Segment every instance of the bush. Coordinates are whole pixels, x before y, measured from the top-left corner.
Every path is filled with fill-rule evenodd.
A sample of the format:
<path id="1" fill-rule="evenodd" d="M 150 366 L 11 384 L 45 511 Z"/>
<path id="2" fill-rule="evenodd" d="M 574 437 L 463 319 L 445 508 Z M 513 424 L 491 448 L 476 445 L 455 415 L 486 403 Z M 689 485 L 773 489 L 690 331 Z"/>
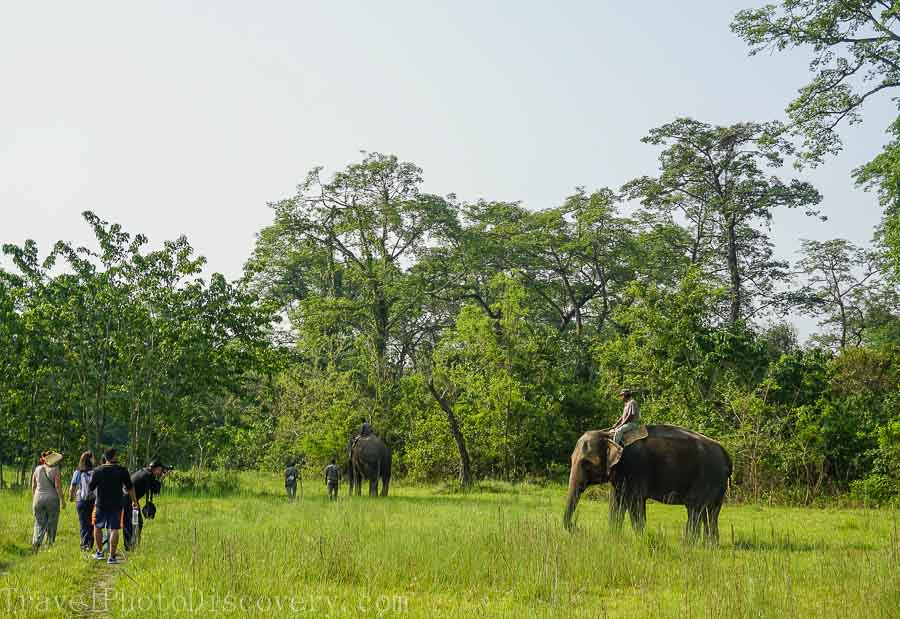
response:
<path id="1" fill-rule="evenodd" d="M 900 484 L 895 480 L 887 476 L 879 474 L 874 474 L 865 478 L 854 481 L 850 484 L 851 496 L 867 505 L 881 505 L 890 503 L 893 498 L 897 496 L 900 491 Z"/>
<path id="2" fill-rule="evenodd" d="M 210 494 L 219 495 L 231 493 L 238 491 L 240 486 L 238 475 L 234 471 L 190 469 L 185 471 L 173 471 L 166 477 L 165 486 L 169 491 L 197 494 Z"/>

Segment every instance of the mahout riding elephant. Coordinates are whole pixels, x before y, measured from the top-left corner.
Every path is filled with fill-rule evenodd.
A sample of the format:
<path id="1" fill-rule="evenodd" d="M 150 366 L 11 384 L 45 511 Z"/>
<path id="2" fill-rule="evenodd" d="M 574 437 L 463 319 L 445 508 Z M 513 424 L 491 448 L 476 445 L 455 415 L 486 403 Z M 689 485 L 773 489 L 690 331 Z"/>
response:
<path id="1" fill-rule="evenodd" d="M 369 496 L 378 496 L 378 483 L 380 478 L 382 486 L 381 496 L 387 496 L 388 492 L 391 473 L 391 451 L 382 440 L 374 434 L 359 437 L 351 446 L 348 467 L 348 478 L 351 495 L 361 495 L 361 484 L 363 479 L 367 479 L 369 483 Z"/>
<path id="2" fill-rule="evenodd" d="M 571 457 L 571 466 L 566 507 L 563 520 L 566 528 L 571 529 L 573 515 L 581 494 L 591 484 L 611 483 L 609 519 L 613 528 L 620 529 L 625 513 L 629 513 L 633 528 L 638 532 L 642 531 L 646 521 L 646 502 L 648 498 L 668 504 L 685 505 L 689 514 L 684 534 L 691 542 L 697 539 L 701 521 L 708 542 L 718 544 L 718 518 L 732 470 L 731 458 L 724 448 L 712 439 L 679 427 L 666 425 L 647 425 L 648 437 L 633 443 L 622 451 L 612 440 L 612 432 L 602 430 L 585 432 L 578 440 Z"/>

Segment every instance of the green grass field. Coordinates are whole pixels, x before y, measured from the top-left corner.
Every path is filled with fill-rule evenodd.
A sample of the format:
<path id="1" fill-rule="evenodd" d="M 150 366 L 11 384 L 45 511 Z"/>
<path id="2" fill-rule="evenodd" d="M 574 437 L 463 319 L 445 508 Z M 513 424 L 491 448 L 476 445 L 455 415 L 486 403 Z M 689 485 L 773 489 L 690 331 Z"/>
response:
<path id="1" fill-rule="evenodd" d="M 717 549 L 684 546 L 680 537 L 685 517 L 683 508 L 650 504 L 646 535 L 636 538 L 627 524 L 619 538 L 607 531 L 605 501 L 582 501 L 578 511 L 578 530 L 570 536 L 561 525 L 565 488 L 487 484 L 487 492 L 444 494 L 436 488 L 395 486 L 389 499 L 349 498 L 343 486 L 340 502 L 328 503 L 323 486 L 306 481 L 303 500 L 288 504 L 275 476 L 246 475 L 243 493 L 221 498 L 164 495 L 158 500 L 159 514 L 145 529 L 142 546 L 121 567 L 93 561 L 79 551 L 76 517 L 72 505 L 64 511 L 56 547 L 30 555 L 31 507 L 26 494 L 0 492 L 0 616 L 9 617 L 282 617 L 900 617 L 900 562 L 895 511 L 808 509 L 725 505 L 720 522 L 722 545 Z"/>

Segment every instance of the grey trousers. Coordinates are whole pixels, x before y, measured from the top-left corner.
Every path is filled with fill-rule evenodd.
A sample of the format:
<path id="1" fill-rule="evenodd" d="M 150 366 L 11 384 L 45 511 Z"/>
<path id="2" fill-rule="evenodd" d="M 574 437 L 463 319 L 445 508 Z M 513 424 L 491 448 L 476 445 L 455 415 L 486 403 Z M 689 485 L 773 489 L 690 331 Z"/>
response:
<path id="1" fill-rule="evenodd" d="M 614 433 L 613 441 L 619 445 L 622 446 L 624 438 L 624 434 L 634 429 L 638 428 L 640 424 L 637 422 L 629 422 L 617 428 Z"/>
<path id="2" fill-rule="evenodd" d="M 39 497 L 34 500 L 33 505 L 33 511 L 35 520 L 32 544 L 37 547 L 43 543 L 45 535 L 49 545 L 55 542 L 60 513 L 60 505 L 59 498 L 54 495 L 47 497 Z"/>

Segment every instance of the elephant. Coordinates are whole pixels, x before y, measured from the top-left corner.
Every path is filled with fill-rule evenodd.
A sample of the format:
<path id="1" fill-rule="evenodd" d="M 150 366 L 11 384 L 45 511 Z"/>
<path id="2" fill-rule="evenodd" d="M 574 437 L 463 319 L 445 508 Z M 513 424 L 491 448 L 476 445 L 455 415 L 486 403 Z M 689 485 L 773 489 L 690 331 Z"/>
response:
<path id="1" fill-rule="evenodd" d="M 564 526 L 571 531 L 573 516 L 580 496 L 589 485 L 609 482 L 612 486 L 610 495 L 609 518 L 612 529 L 620 530 L 625 512 L 629 513 L 635 532 L 642 533 L 646 520 L 646 502 L 648 498 L 667 504 L 685 505 L 689 514 L 684 534 L 689 541 L 696 541 L 702 521 L 707 542 L 718 544 L 718 517 L 732 471 L 732 460 L 721 444 L 707 437 L 676 426 L 664 425 L 647 425 L 648 438 L 633 443 L 622 451 L 612 440 L 612 431 L 601 430 L 585 432 L 578 440 L 572 455 L 566 507 L 563 520 Z"/>
<path id="2" fill-rule="evenodd" d="M 378 496 L 378 483 L 380 478 L 382 483 L 381 496 L 387 496 L 388 492 L 391 473 L 391 451 L 380 438 L 372 433 L 368 435 L 359 437 L 357 441 L 351 445 L 348 467 L 348 478 L 351 494 L 361 495 L 361 484 L 363 479 L 367 479 L 369 483 L 369 496 Z"/>

